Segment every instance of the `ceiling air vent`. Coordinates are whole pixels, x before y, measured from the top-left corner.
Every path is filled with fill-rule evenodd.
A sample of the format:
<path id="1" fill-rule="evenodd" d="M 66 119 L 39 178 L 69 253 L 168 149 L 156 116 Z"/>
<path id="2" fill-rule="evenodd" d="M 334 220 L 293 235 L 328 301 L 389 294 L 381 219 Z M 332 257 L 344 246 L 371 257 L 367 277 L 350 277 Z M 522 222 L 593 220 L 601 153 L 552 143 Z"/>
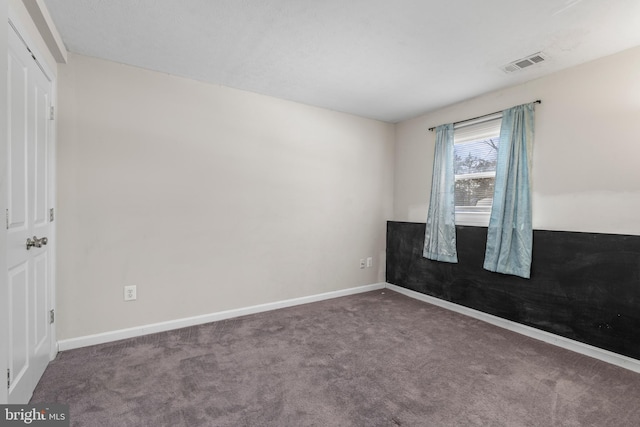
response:
<path id="1" fill-rule="evenodd" d="M 502 66 L 503 71 L 509 73 L 521 70 L 546 60 L 546 56 L 540 52 L 528 56 L 512 62 L 503 67 Z"/>

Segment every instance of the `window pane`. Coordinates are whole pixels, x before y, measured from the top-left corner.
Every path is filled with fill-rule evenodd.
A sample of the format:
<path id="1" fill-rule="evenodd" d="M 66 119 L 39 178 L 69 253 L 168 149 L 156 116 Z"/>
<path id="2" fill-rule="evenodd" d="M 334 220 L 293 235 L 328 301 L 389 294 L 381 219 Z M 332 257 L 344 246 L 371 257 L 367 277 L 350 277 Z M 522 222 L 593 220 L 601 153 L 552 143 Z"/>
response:
<path id="1" fill-rule="evenodd" d="M 454 172 L 456 175 L 463 174 L 471 174 L 481 172 L 495 172 L 496 166 L 499 137 L 497 137 L 456 144 L 454 146 L 454 160 L 455 158 Z"/>
<path id="2" fill-rule="evenodd" d="M 455 186 L 455 203 L 457 212 L 490 212 L 493 198 L 495 177 L 485 177 L 487 178 L 456 179 Z"/>
<path id="3" fill-rule="evenodd" d="M 456 176 L 455 189 L 455 197 L 456 213 L 476 213 L 489 214 L 492 206 L 499 139 L 499 129 L 500 119 L 491 123 L 483 123 L 478 126 L 472 125 L 456 133 L 457 138 L 454 147 L 454 172 Z"/>

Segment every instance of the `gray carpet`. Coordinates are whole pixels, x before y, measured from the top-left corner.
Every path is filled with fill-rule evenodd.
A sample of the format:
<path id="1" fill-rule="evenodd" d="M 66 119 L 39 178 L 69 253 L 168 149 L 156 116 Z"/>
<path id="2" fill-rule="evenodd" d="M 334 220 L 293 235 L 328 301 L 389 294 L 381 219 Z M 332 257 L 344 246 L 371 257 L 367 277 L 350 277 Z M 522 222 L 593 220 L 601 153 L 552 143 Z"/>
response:
<path id="1" fill-rule="evenodd" d="M 69 404 L 73 426 L 542 426 L 640 426 L 640 375 L 621 368 L 513 333 L 465 316 L 385 290 L 361 294 L 60 353 L 48 367 L 31 401 Z"/>

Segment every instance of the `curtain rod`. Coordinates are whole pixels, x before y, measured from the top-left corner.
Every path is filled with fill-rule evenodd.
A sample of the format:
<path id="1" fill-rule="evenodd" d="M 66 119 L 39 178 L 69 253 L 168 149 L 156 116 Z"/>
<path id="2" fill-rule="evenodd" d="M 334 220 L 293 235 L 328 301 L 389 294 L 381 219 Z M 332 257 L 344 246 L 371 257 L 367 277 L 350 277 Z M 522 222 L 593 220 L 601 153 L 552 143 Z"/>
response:
<path id="1" fill-rule="evenodd" d="M 500 113 L 503 111 L 499 111 L 495 112 L 483 115 L 468 119 L 452 123 L 454 124 L 454 125 L 481 118 L 490 116 L 496 114 Z M 532 102 L 536 104 L 541 104 L 542 100 L 536 100 Z M 433 126 L 435 127 L 428 128 L 429 131 L 433 131 L 437 127 Z"/>

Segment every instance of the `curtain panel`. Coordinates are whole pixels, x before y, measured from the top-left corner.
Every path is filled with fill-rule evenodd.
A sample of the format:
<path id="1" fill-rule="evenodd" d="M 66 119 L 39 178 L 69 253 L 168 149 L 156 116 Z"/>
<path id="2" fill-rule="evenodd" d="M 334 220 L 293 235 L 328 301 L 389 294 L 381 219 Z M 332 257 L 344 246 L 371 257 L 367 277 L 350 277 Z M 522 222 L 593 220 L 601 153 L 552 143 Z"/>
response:
<path id="1" fill-rule="evenodd" d="M 437 127 L 433 168 L 431 193 L 427 219 L 423 252 L 424 257 L 432 260 L 457 263 L 455 216 L 455 200 L 454 149 L 454 124 L 446 124 Z"/>
<path id="2" fill-rule="evenodd" d="M 534 102 L 506 109 L 503 113 L 496 170 L 495 187 L 486 246 L 484 268 L 490 271 L 530 278 L 530 274 L 533 240 L 531 200 L 531 166 L 534 131 Z"/>

